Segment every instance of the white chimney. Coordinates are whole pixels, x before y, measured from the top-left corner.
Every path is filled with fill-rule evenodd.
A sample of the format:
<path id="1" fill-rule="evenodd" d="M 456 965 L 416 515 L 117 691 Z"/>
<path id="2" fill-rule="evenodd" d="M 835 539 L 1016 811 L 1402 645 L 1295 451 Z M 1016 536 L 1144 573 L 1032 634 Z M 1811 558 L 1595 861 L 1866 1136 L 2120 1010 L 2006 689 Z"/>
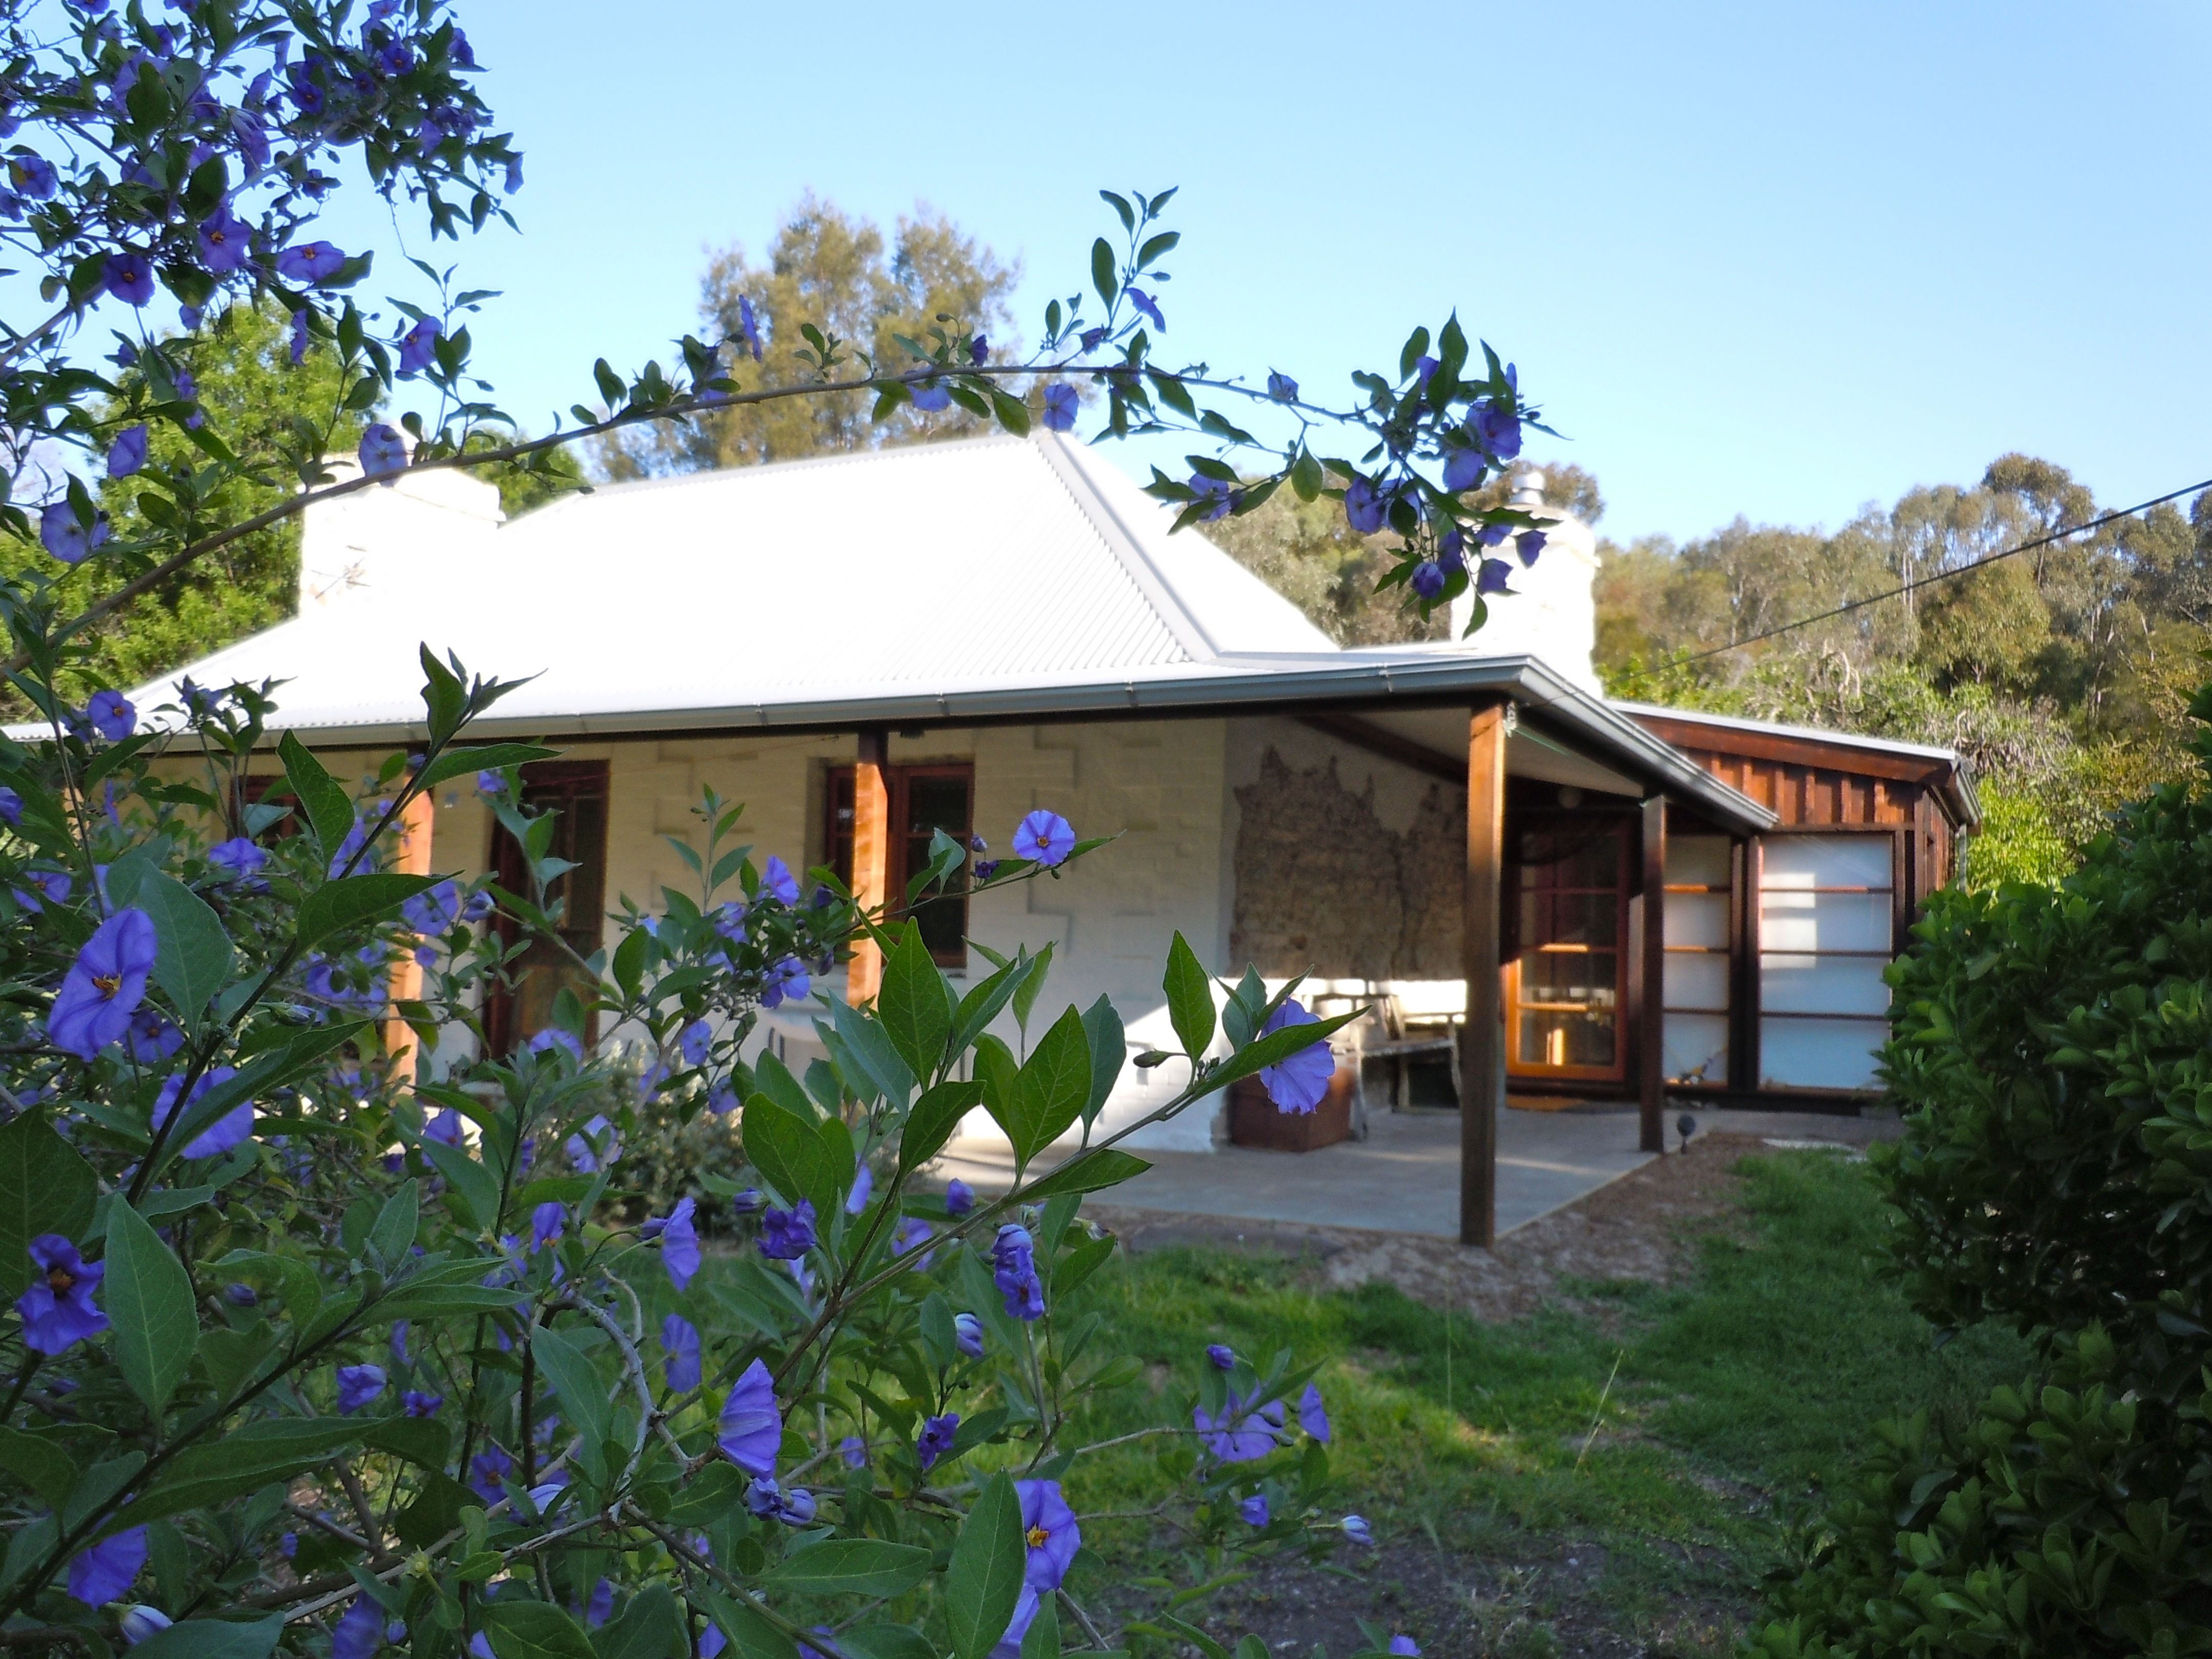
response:
<path id="1" fill-rule="evenodd" d="M 1498 550 L 1513 568 L 1508 593 L 1487 595 L 1487 621 L 1474 635 L 1462 638 L 1472 611 L 1472 592 L 1455 600 L 1451 607 L 1451 636 L 1454 647 L 1483 656 L 1526 654 L 1536 657 L 1559 675 L 1598 696 L 1603 694 L 1593 662 L 1595 628 L 1593 586 L 1598 566 L 1594 532 L 1589 526 L 1543 501 L 1546 478 L 1540 471 L 1523 473 L 1510 504 L 1541 521 L 1547 540 L 1534 564 L 1523 568 L 1510 541 Z"/>
<path id="2" fill-rule="evenodd" d="M 303 514 L 298 604 L 302 617 L 368 599 L 427 597 L 453 574 L 453 560 L 482 554 L 503 518 L 496 488 L 453 468 L 400 473 L 391 483 L 376 485 L 312 507 Z M 328 469 L 336 483 L 359 476 L 360 467 L 352 459 L 332 459 Z"/>

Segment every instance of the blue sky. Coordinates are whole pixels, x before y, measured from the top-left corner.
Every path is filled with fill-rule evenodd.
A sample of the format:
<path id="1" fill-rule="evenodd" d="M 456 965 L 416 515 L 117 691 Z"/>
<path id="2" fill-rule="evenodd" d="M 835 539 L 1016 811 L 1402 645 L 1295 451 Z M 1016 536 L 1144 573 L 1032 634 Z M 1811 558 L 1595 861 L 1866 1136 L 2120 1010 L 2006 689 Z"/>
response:
<path id="1" fill-rule="evenodd" d="M 461 248 L 465 281 L 504 292 L 476 331 L 480 361 L 513 413 L 543 431 L 550 410 L 588 397 L 593 357 L 633 367 L 692 324 L 706 250 L 737 240 L 757 251 L 805 189 L 885 222 L 924 200 L 1026 266 L 1018 313 L 1032 332 L 1045 298 L 1080 286 L 1089 240 L 1108 225 L 1097 187 L 1181 188 L 1167 349 L 1341 392 L 1352 368 L 1393 360 L 1408 327 L 1451 310 L 1508 355 L 1606 492 L 1607 533 L 1694 536 L 1732 518 L 1829 525 L 1917 483 L 1972 480 L 1995 454 L 2021 447 L 2063 463 L 2118 505 L 2212 475 L 2204 411 L 2212 356 L 2203 316 L 2212 220 L 2200 79 L 2212 14 L 2176 4 L 1543 5 L 1118 4 L 1110 8 L 732 5 L 690 0 L 470 0 L 462 8 L 493 105 L 529 154 L 519 235 L 495 229 Z"/>

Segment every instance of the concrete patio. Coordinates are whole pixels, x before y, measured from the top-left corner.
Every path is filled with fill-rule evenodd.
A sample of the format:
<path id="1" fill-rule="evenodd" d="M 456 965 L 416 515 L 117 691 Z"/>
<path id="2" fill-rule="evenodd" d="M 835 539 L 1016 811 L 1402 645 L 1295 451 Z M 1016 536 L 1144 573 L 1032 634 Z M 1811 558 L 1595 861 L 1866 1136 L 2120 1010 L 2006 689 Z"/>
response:
<path id="1" fill-rule="evenodd" d="M 1369 1136 L 1304 1154 L 1226 1146 L 1208 1153 L 1147 1152 L 1150 1170 L 1101 1198 L 1116 1206 L 1170 1213 L 1330 1226 L 1455 1238 L 1459 1231 L 1459 1122 L 1455 1113 L 1371 1113 Z M 1553 1111 L 1501 1109 L 1498 1133 L 1497 1227 L 1501 1237 L 1644 1165 L 1653 1156 L 1637 1150 L 1638 1118 L 1633 1106 Z M 1796 1140 L 1861 1145 L 1888 1128 L 1879 1121 L 1810 1114 L 1711 1110 L 1696 1112 L 1700 1133 L 1723 1129 Z M 981 1193 L 1001 1194 L 1012 1184 L 1012 1160 L 1003 1146 L 964 1138 L 953 1141 L 932 1169 L 939 1180 L 960 1177 Z M 1671 1150 L 1679 1140 L 1669 1110 L 1668 1139 Z"/>

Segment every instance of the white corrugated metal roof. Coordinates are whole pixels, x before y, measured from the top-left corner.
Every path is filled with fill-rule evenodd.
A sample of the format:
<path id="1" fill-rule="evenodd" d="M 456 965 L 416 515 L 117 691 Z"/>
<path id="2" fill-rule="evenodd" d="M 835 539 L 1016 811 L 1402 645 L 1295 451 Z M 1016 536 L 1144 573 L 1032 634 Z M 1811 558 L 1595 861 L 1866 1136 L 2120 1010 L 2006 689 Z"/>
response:
<path id="1" fill-rule="evenodd" d="M 480 735 L 581 735 L 1255 708 L 1504 693 L 1558 720 L 1595 750 L 1750 828 L 1772 816 L 1533 658 L 1418 648 L 1341 651 L 1291 604 L 1197 533 L 1167 534 L 1172 514 L 1085 447 L 1048 435 L 936 444 L 611 486 L 569 498 L 498 528 L 405 493 L 368 489 L 308 533 L 337 597 L 131 694 L 143 710 L 172 702 L 182 677 L 210 687 L 277 678 L 282 725 L 323 744 L 407 742 L 422 725 L 418 642 L 503 680 L 535 676 L 471 730 Z"/>

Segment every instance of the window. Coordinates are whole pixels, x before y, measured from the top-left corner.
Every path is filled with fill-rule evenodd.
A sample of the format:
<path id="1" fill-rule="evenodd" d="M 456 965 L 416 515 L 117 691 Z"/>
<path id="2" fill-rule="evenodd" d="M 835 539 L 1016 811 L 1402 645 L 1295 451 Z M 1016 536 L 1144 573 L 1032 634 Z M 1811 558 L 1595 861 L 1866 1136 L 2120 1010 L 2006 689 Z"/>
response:
<path id="1" fill-rule="evenodd" d="M 1668 1083 L 1725 1085 L 1729 1080 L 1730 1014 L 1732 866 L 1731 844 L 1724 836 L 1675 836 L 1667 839 L 1664 880 L 1663 1069 Z"/>
<path id="2" fill-rule="evenodd" d="M 608 770 L 604 762 L 548 762 L 526 766 L 522 774 L 519 804 L 533 811 L 553 811 L 556 815 L 550 854 L 574 866 L 550 884 L 545 899 L 564 904 L 560 939 L 578 955 L 587 957 L 601 947 L 608 800 Z M 514 987 L 487 996 L 483 1018 L 489 1052 L 501 1055 L 551 1024 L 554 1000 L 565 986 L 587 998 L 594 988 L 592 978 L 550 941 L 535 938 L 508 969 Z M 491 862 L 495 880 L 506 890 L 526 896 L 530 888 L 521 848 L 495 820 Z M 503 916 L 499 925 L 503 939 L 512 945 L 520 929 Z"/>
<path id="3" fill-rule="evenodd" d="M 1893 954 L 1895 839 L 1887 835 L 1771 835 L 1759 842 L 1759 1060 L 1762 1086 L 1854 1090 L 1875 1086 L 1875 1056 L 1887 1036 L 1889 993 L 1881 974 Z"/>
<path id="4" fill-rule="evenodd" d="M 972 834 L 973 767 L 968 763 L 898 765 L 885 769 L 890 827 L 889 891 L 896 908 L 911 877 L 927 866 L 933 836 L 940 830 L 964 846 Z M 940 966 L 964 968 L 968 920 L 967 871 L 963 864 L 939 892 L 924 895 L 912 912 L 921 925 L 924 941 Z M 827 779 L 824 841 L 825 860 L 848 888 L 852 882 L 855 769 L 847 766 L 832 769 Z"/>
<path id="5" fill-rule="evenodd" d="M 1625 825 L 1523 831 L 1517 842 L 1517 948 L 1507 978 L 1510 1028 L 1513 1033 L 1509 1070 L 1518 1074 L 1549 1073 L 1568 1077 L 1617 1078 L 1623 1073 L 1619 1012 L 1623 1005 L 1629 840 Z"/>

